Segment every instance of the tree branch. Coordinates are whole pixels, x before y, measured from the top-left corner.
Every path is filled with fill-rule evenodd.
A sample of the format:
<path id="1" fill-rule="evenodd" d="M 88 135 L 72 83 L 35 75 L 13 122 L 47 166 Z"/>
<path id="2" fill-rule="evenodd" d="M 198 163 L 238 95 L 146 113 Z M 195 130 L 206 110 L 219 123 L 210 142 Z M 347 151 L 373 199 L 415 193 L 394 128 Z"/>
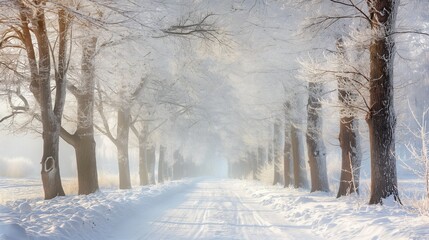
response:
<path id="1" fill-rule="evenodd" d="M 94 124 L 94 127 L 100 132 L 106 136 L 107 136 L 116 146 L 118 142 L 117 140 L 113 135 L 110 130 L 110 127 L 107 118 L 104 113 L 103 98 L 102 99 L 101 87 L 99 81 L 97 81 L 97 87 L 98 89 L 97 94 L 99 99 L 95 103 L 96 108 L 99 113 L 102 120 L 103 125 L 104 129 L 100 127 L 96 124 Z"/>
<path id="2" fill-rule="evenodd" d="M 75 147 L 77 142 L 77 138 L 78 138 L 76 134 L 70 134 L 67 130 L 62 127 L 61 126 L 60 133 L 60 137 L 66 142 L 71 145 Z"/>

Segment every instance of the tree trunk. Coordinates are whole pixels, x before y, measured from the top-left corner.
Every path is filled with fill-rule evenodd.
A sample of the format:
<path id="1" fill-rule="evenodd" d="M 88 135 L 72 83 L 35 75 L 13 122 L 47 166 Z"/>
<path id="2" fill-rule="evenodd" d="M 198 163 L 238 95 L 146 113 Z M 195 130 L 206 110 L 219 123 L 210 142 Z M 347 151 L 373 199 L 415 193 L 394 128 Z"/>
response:
<path id="1" fill-rule="evenodd" d="M 340 132 L 339 137 L 340 145 L 342 152 L 342 165 L 341 170 L 340 183 L 338 192 L 337 197 L 345 196 L 350 194 L 354 192 L 359 193 L 359 180 L 361 160 L 359 152 L 359 146 L 357 134 L 358 120 L 353 117 L 342 117 L 340 121 Z"/>
<path id="2" fill-rule="evenodd" d="M 96 192 L 99 188 L 98 183 L 98 178 L 96 162 L 96 143 L 93 135 L 93 131 L 84 129 L 80 129 L 75 133 L 79 136 L 79 139 L 74 147 L 75 149 L 77 163 L 78 181 L 78 194 L 88 194 Z"/>
<path id="3" fill-rule="evenodd" d="M 267 162 L 268 164 L 272 164 L 273 160 L 274 153 L 273 152 L 273 141 L 269 141 L 268 145 L 267 158 Z"/>
<path id="4" fill-rule="evenodd" d="M 252 160 L 253 176 L 253 180 L 259 180 L 258 177 L 259 176 L 258 161 L 257 156 L 253 151 L 251 155 Z"/>
<path id="5" fill-rule="evenodd" d="M 291 166 L 292 162 L 291 158 L 292 158 L 291 150 L 292 150 L 290 138 L 290 121 L 288 115 L 289 113 L 290 115 L 290 105 L 289 103 L 285 103 L 284 107 L 285 113 L 285 125 L 284 134 L 285 132 L 284 141 L 284 153 L 283 157 L 284 163 L 284 170 L 283 168 L 284 174 L 284 188 L 289 187 L 289 184 L 290 186 L 292 182 L 291 175 Z"/>
<path id="6" fill-rule="evenodd" d="M 149 184 L 156 184 L 155 179 L 155 165 L 156 159 L 155 146 L 151 146 L 146 149 L 147 159 L 148 174 Z"/>
<path id="7" fill-rule="evenodd" d="M 59 167 L 59 140 L 61 124 L 61 120 L 65 102 L 66 89 L 65 87 L 67 83 L 66 78 L 66 53 L 68 34 L 67 36 L 69 20 L 63 8 L 58 10 L 58 43 L 58 70 L 55 75 L 55 102 L 53 107 L 51 92 L 51 81 L 50 77 L 51 71 L 50 51 L 48 33 L 46 26 L 44 11 L 45 3 L 35 2 L 30 10 L 22 2 L 18 2 L 19 6 L 22 34 L 22 39 L 26 50 L 30 68 L 31 76 L 31 80 L 30 89 L 39 105 L 41 113 L 40 115 L 42 123 L 43 150 L 41 175 L 45 197 L 47 199 L 65 195 L 61 181 Z M 32 32 L 36 38 L 38 54 L 36 59 L 35 47 L 36 43 L 33 41 L 29 25 L 32 21 L 34 25 Z"/>
<path id="8" fill-rule="evenodd" d="M 160 146 L 159 158 L 158 165 L 158 183 L 163 183 L 164 181 L 164 171 L 165 151 L 165 147 L 161 145 Z"/>
<path id="9" fill-rule="evenodd" d="M 311 177 L 311 192 L 318 191 L 323 191 L 328 192 L 329 188 L 326 165 L 326 156 L 325 147 L 323 142 L 322 131 L 321 106 L 320 100 L 322 89 L 321 83 L 309 82 L 309 86 L 308 88 L 309 94 L 307 110 L 308 115 L 307 122 L 307 142 L 309 162 Z"/>
<path id="10" fill-rule="evenodd" d="M 88 90 L 84 95 L 79 96 L 77 100 L 78 104 L 78 118 L 77 129 L 75 133 L 76 138 L 75 144 L 73 144 L 75 151 L 77 164 L 78 182 L 78 194 L 88 194 L 96 192 L 99 188 L 98 183 L 98 178 L 96 160 L 96 143 L 94 137 L 93 115 L 94 99 L 93 91 Z"/>
<path id="11" fill-rule="evenodd" d="M 164 157 L 162 170 L 163 180 L 164 182 L 170 180 L 169 173 L 169 165 L 167 161 L 168 157 L 167 147 L 164 147 Z"/>
<path id="12" fill-rule="evenodd" d="M 279 167 L 281 159 L 281 136 L 280 132 L 281 130 L 280 121 L 276 120 L 274 124 L 274 139 L 273 143 L 274 161 L 273 163 L 274 167 L 274 176 L 273 185 L 275 185 L 282 182 L 281 181 L 280 169 Z"/>
<path id="13" fill-rule="evenodd" d="M 262 169 L 266 164 L 267 160 L 267 156 L 265 148 L 261 146 L 258 147 L 257 160 L 257 172 L 258 176 L 260 176 Z"/>
<path id="14" fill-rule="evenodd" d="M 284 151 L 284 186 L 285 188 L 292 184 L 291 169 L 292 162 L 291 157 L 291 145 L 290 138 L 288 135 L 287 139 L 285 136 Z M 287 131 L 287 135 L 291 134 L 289 133 L 291 132 Z"/>
<path id="15" fill-rule="evenodd" d="M 99 188 L 96 160 L 96 143 L 94 137 L 94 124 L 93 124 L 94 108 L 95 69 L 94 62 L 97 39 L 96 37 L 91 37 L 84 42 L 83 45 L 81 69 L 81 85 L 80 89 L 73 91 L 76 98 L 78 106 L 77 127 L 76 131 L 72 137 L 73 141 L 67 141 L 66 137 L 62 134 L 63 139 L 64 139 L 74 147 L 76 156 L 78 179 L 78 194 L 88 194 L 96 192 Z"/>
<path id="16" fill-rule="evenodd" d="M 183 178 L 183 168 L 184 162 L 183 157 L 180 152 L 179 150 L 176 150 L 173 155 L 174 162 L 173 165 L 173 178 L 174 180 L 178 180 L 182 178 Z"/>
<path id="17" fill-rule="evenodd" d="M 148 171 L 147 166 L 147 156 L 146 147 L 147 149 L 146 142 L 146 138 L 147 132 L 143 130 L 142 131 L 138 136 L 139 144 L 139 171 L 140 185 L 143 186 L 148 185 L 149 183 Z"/>
<path id="18" fill-rule="evenodd" d="M 117 139 L 116 144 L 118 156 L 119 180 L 119 189 L 130 189 L 131 187 L 130 172 L 129 165 L 128 148 L 128 144 L 130 124 L 130 109 L 126 108 L 120 108 L 118 111 Z"/>
<path id="19" fill-rule="evenodd" d="M 249 151 L 248 154 L 248 160 L 251 166 L 252 174 L 252 179 L 254 180 L 258 180 L 258 162 L 257 157 L 255 153 L 251 151 Z"/>
<path id="20" fill-rule="evenodd" d="M 306 166 L 304 158 L 304 154 L 303 145 L 301 138 L 299 136 L 299 131 L 294 124 L 291 124 L 290 130 L 292 154 L 293 161 L 294 183 L 294 187 L 297 188 L 307 188 L 308 186 L 307 175 L 306 170 Z"/>
<path id="21" fill-rule="evenodd" d="M 339 141 L 342 152 L 342 163 L 340 181 L 339 189 L 337 195 L 339 197 L 348 195 L 354 192 L 359 193 L 359 180 L 361 163 L 361 159 L 358 135 L 358 121 L 355 117 L 356 113 L 354 108 L 350 105 L 355 103 L 358 96 L 353 89 L 353 85 L 348 77 L 338 77 L 338 98 L 341 106 L 340 113 L 341 118 L 340 121 L 340 126 Z M 341 37 L 337 42 L 338 57 L 340 61 L 345 58 L 345 52 Z"/>
<path id="22" fill-rule="evenodd" d="M 57 196 L 64 196 L 65 194 L 62 186 L 59 168 L 59 163 L 58 159 L 59 153 L 59 126 L 55 124 L 47 124 L 43 123 L 43 147 L 42 166 L 41 175 L 45 197 L 45 199 L 51 199 Z"/>
<path id="23" fill-rule="evenodd" d="M 398 5 L 398 1 L 394 0 L 367 0 L 368 3 L 372 29 L 375 34 L 370 46 L 370 105 L 371 107 L 366 119 L 369 127 L 371 160 L 371 185 L 370 204 L 375 204 L 382 203 L 382 199 L 393 196 L 396 201 L 400 202 L 397 185 L 396 159 L 395 156 L 395 132 L 396 120 L 393 103 L 393 73 L 394 57 L 395 53 L 393 36 L 395 21 Z"/>
<path id="24" fill-rule="evenodd" d="M 78 115 L 80 116 L 77 133 L 81 140 L 79 143 L 81 149 L 76 149 L 77 152 L 81 152 L 76 154 L 78 163 L 78 173 L 80 168 L 80 172 L 81 180 L 79 180 L 79 194 L 87 194 L 92 193 L 98 190 L 98 179 L 96 159 L 96 143 L 94 137 L 94 126 L 93 122 L 94 114 L 95 68 L 94 64 L 95 58 L 95 54 L 97 43 L 97 37 L 93 37 L 89 39 L 88 44 L 84 44 L 82 61 L 82 69 L 84 88 L 84 96 L 82 97 L 83 101 L 78 101 L 79 112 L 83 113 Z"/>

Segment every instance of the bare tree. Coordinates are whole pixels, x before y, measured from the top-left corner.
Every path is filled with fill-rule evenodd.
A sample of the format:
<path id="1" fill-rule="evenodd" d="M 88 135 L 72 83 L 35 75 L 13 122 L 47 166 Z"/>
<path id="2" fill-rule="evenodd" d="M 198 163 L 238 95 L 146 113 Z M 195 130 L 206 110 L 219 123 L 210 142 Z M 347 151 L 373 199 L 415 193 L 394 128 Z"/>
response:
<path id="1" fill-rule="evenodd" d="M 366 35 L 366 39 L 369 43 L 369 77 L 365 76 L 369 84 L 369 100 L 366 106 L 368 109 L 366 119 L 369 129 L 371 161 L 371 185 L 370 204 L 379 204 L 387 197 L 392 196 L 396 201 L 400 202 L 397 186 L 397 179 L 395 149 L 395 135 L 396 119 L 393 104 L 393 71 L 395 51 L 395 46 L 394 35 L 398 33 L 410 33 L 412 31 L 399 32 L 395 32 L 395 21 L 397 12 L 399 5 L 399 1 L 395 0 L 368 0 L 364 1 L 346 0 L 334 0 L 322 3 L 328 4 L 330 8 L 340 8 L 340 11 L 331 12 L 310 18 L 311 22 L 307 24 L 308 28 L 313 29 L 317 28 L 316 32 L 333 26 L 337 23 L 347 20 L 353 20 L 362 21 L 367 24 L 358 25 L 362 28 L 358 32 L 365 33 L 371 32 Z"/>
<path id="2" fill-rule="evenodd" d="M 147 164 L 147 150 L 146 152 L 147 145 L 147 141 L 149 134 L 149 132 L 147 124 L 146 124 L 142 127 L 140 131 L 137 129 L 135 120 L 134 120 L 131 126 L 132 131 L 137 138 L 138 139 L 139 153 L 139 173 L 140 185 L 142 186 L 147 185 L 149 184 L 149 180 Z"/>
<path id="3" fill-rule="evenodd" d="M 249 153 L 248 151 L 248 157 L 251 165 L 252 173 L 252 179 L 254 180 L 258 180 L 258 161 L 256 153 L 254 151 L 250 151 Z"/>
<path id="4" fill-rule="evenodd" d="M 429 198 L 429 140 L 428 138 L 429 132 L 426 125 L 428 119 L 427 115 L 429 111 L 429 107 L 422 111 L 421 116 L 417 116 L 415 112 L 409 107 L 413 119 L 416 125 L 417 129 L 413 130 L 409 125 L 408 130 L 417 141 L 414 144 L 410 142 L 406 144 L 406 148 L 410 153 L 412 158 L 415 162 L 417 166 L 411 166 L 404 161 L 402 161 L 406 168 L 412 172 L 417 176 L 424 179 L 426 187 L 426 198 Z"/>
<path id="5" fill-rule="evenodd" d="M 322 191 L 329 192 L 329 187 L 326 165 L 326 151 L 322 136 L 321 101 L 322 89 L 322 84 L 318 82 L 308 82 L 308 89 L 309 93 L 307 109 L 307 146 L 309 162 L 311 177 L 311 192 L 318 191 Z"/>
<path id="6" fill-rule="evenodd" d="M 397 185 L 396 159 L 395 156 L 395 135 L 396 119 L 393 104 L 393 71 L 395 43 L 392 33 L 394 32 L 395 22 L 399 1 L 395 0 L 367 0 L 369 11 L 368 19 L 370 20 L 373 37 L 370 47 L 370 109 L 366 118 L 369 128 L 371 152 L 371 187 L 370 204 L 377 204 L 382 203 L 382 199 L 393 196 L 396 201 L 400 202 Z"/>
<path id="7" fill-rule="evenodd" d="M 174 159 L 173 166 L 173 180 L 178 180 L 184 177 L 184 160 L 182 154 L 181 154 L 179 149 L 177 149 L 173 154 L 173 161 Z"/>
<path id="8" fill-rule="evenodd" d="M 295 125 L 297 123 L 292 123 L 290 129 L 291 146 L 293 155 L 292 154 L 293 162 L 294 184 L 295 189 L 296 188 L 308 188 L 307 174 L 304 157 L 304 148 L 303 150 L 304 143 L 303 143 L 301 130 Z"/>
<path id="9" fill-rule="evenodd" d="M 273 185 L 275 185 L 282 182 L 281 179 L 280 168 L 280 164 L 282 156 L 282 148 L 281 141 L 282 143 L 281 136 L 282 138 L 281 129 L 281 121 L 277 118 L 274 123 L 274 128 L 273 149 L 273 158 L 274 174 Z"/>
<path id="10" fill-rule="evenodd" d="M 131 109 L 132 103 L 140 93 L 143 88 L 146 80 L 142 78 L 140 82 L 135 89 L 128 89 L 128 87 L 123 85 L 120 89 L 119 96 L 122 96 L 120 102 L 115 104 L 117 115 L 116 138 L 112 133 L 110 124 L 105 109 L 104 105 L 106 101 L 104 96 L 106 93 L 102 89 L 100 82 L 98 80 L 97 84 L 98 100 L 94 103 L 101 118 L 103 126 L 95 125 L 95 128 L 109 138 L 116 147 L 118 155 L 119 183 L 119 189 L 127 189 L 131 188 L 131 184 L 128 153 L 129 147 L 129 132 L 131 125 Z"/>
<path id="11" fill-rule="evenodd" d="M 290 118 L 291 112 L 291 107 L 289 102 L 285 102 L 284 105 L 285 124 L 284 129 L 285 136 L 284 137 L 284 157 L 283 155 L 284 163 L 284 187 L 287 187 L 292 184 L 291 171 L 291 167 L 293 163 L 292 160 L 292 151 L 291 130 L 291 122 Z"/>
<path id="12" fill-rule="evenodd" d="M 166 147 L 165 147 L 162 145 L 160 145 L 159 150 L 158 171 L 158 182 L 159 184 L 163 183 L 166 176 L 164 176 L 165 161 Z"/>
<path id="13" fill-rule="evenodd" d="M 147 145 L 146 152 L 147 166 L 148 172 L 148 176 L 149 184 L 156 184 L 155 178 L 155 174 L 156 156 L 156 145 L 152 143 L 150 143 Z"/>
<path id="14" fill-rule="evenodd" d="M 77 114 L 76 129 L 73 134 L 69 133 L 66 129 L 61 128 L 61 137 L 68 143 L 74 147 L 76 156 L 78 179 L 78 194 L 89 194 L 98 190 L 98 178 L 96 160 L 96 143 L 94 137 L 94 108 L 95 68 L 94 63 L 98 38 L 94 36 L 83 39 L 80 84 L 77 86 L 71 83 L 68 84 L 68 88 L 77 101 Z"/>
<path id="15" fill-rule="evenodd" d="M 336 197 L 339 197 L 347 195 L 354 192 L 359 193 L 359 182 L 361 163 L 361 159 L 358 126 L 358 120 L 356 117 L 356 110 L 353 105 L 355 105 L 358 94 L 354 88 L 349 77 L 341 76 L 337 76 L 338 84 L 338 98 L 341 105 L 340 116 L 341 116 L 340 123 L 339 141 L 342 152 L 342 163 L 339 189 Z M 343 41 L 340 37 L 337 42 L 337 54 L 341 62 L 345 55 Z"/>
<path id="16" fill-rule="evenodd" d="M 52 57 L 54 54 L 49 38 L 49 33 L 47 27 L 47 23 L 46 10 L 49 4 L 45 1 L 28 1 L 22 0 L 15 3 L 19 13 L 18 26 L 11 26 L 12 34 L 23 43 L 27 56 L 31 82 L 30 89 L 34 96 L 40 107 L 40 119 L 42 123 L 43 149 L 43 154 L 41 162 L 42 166 L 41 172 L 45 199 L 49 199 L 59 196 L 65 195 L 61 182 L 59 166 L 59 140 L 63 110 L 64 110 L 67 80 L 66 75 L 68 68 L 67 63 L 68 59 L 67 52 L 68 45 L 70 40 L 69 29 L 71 18 L 67 11 L 63 8 L 58 6 L 52 9 L 57 17 L 58 35 L 58 39 L 57 58 Z M 55 77 L 55 95 L 54 100 L 51 94 L 52 89 L 51 82 L 51 76 L 52 66 L 54 66 Z"/>

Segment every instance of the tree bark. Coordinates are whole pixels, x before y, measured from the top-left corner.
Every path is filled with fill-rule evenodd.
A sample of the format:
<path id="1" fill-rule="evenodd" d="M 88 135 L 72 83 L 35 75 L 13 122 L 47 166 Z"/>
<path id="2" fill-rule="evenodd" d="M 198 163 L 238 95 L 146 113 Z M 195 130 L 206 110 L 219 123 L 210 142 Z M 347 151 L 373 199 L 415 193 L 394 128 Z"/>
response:
<path id="1" fill-rule="evenodd" d="M 281 181 L 280 177 L 281 178 L 279 165 L 281 160 L 281 136 L 280 132 L 281 130 L 280 121 L 276 120 L 274 124 L 274 132 L 273 147 L 274 157 L 273 161 L 274 169 L 274 174 L 273 185 L 275 185 L 282 182 Z"/>
<path id="2" fill-rule="evenodd" d="M 400 202 L 397 185 L 396 159 L 395 156 L 395 136 L 396 118 L 393 103 L 393 68 L 395 51 L 394 46 L 394 40 L 392 34 L 394 30 L 395 21 L 398 5 L 398 1 L 394 0 L 367 0 L 370 15 L 371 25 L 374 36 L 370 46 L 370 110 L 367 116 L 367 123 L 369 127 L 371 159 L 371 183 L 370 204 L 377 204 L 382 203 L 382 200 L 392 195 L 396 201 Z"/>
<path id="3" fill-rule="evenodd" d="M 75 146 L 78 174 L 79 194 L 89 194 L 99 190 L 96 158 L 96 143 L 94 137 L 94 125 L 93 121 L 94 117 L 94 104 L 95 74 L 95 68 L 94 64 L 97 41 L 97 37 L 91 37 L 83 44 L 82 67 L 82 84 L 81 95 L 77 97 L 78 109 L 78 120 L 76 133 L 78 140 Z"/>
<path id="4" fill-rule="evenodd" d="M 285 103 L 284 107 L 285 113 L 285 125 L 284 134 L 285 132 L 284 141 L 284 153 L 283 157 L 284 163 L 284 170 L 283 168 L 284 174 L 284 186 L 285 188 L 292 184 L 291 173 L 292 155 L 291 153 L 292 149 L 290 135 L 290 130 L 291 124 L 289 119 L 288 114 L 290 114 L 290 105 L 289 103 Z"/>
<path id="5" fill-rule="evenodd" d="M 126 108 L 119 108 L 118 112 L 117 139 L 116 144 L 118 156 L 119 181 L 119 189 L 130 189 L 131 187 L 130 172 L 129 167 L 128 144 L 129 137 L 130 121 L 131 117 L 130 113 L 130 109 Z"/>
<path id="6" fill-rule="evenodd" d="M 257 155 L 252 151 L 248 151 L 247 154 L 248 158 L 247 160 L 249 163 L 251 167 L 252 175 L 252 179 L 254 180 L 258 180 L 258 162 Z"/>
<path id="7" fill-rule="evenodd" d="M 69 134 L 65 129 L 61 129 L 61 137 L 68 143 L 74 147 L 76 156 L 78 179 L 78 194 L 88 194 L 96 192 L 99 188 L 96 160 L 96 143 L 94 137 L 94 125 L 93 121 L 94 111 L 95 68 L 94 63 L 95 53 L 97 41 L 97 37 L 91 37 L 84 41 L 83 46 L 81 68 L 81 83 L 79 89 L 75 86 L 70 85 L 69 88 L 77 100 L 77 128 L 74 134 Z"/>
<path id="8" fill-rule="evenodd" d="M 267 157 L 265 148 L 261 146 L 258 147 L 258 152 L 257 156 L 258 160 L 257 159 L 258 165 L 257 164 L 258 173 L 258 177 L 261 172 L 261 170 L 264 166 L 266 163 L 266 161 Z"/>
<path id="9" fill-rule="evenodd" d="M 169 166 L 167 160 L 168 157 L 167 152 L 168 154 L 167 150 L 167 147 L 164 147 L 164 158 L 162 168 L 162 172 L 163 180 L 164 182 L 170 180 L 169 173 Z"/>
<path id="10" fill-rule="evenodd" d="M 303 144 L 301 139 L 299 136 L 299 131 L 294 124 L 291 124 L 290 130 L 292 154 L 293 161 L 294 183 L 294 187 L 297 188 L 307 188 L 308 186 L 306 167 L 305 163 L 304 156 Z"/>
<path id="11" fill-rule="evenodd" d="M 61 179 L 59 169 L 59 163 L 58 158 L 59 154 L 59 130 L 57 130 L 58 126 L 48 126 L 48 124 L 43 124 L 43 147 L 42 166 L 41 175 L 45 197 L 45 199 L 51 199 L 57 196 L 64 196 L 65 194 L 61 183 Z"/>
<path id="12" fill-rule="evenodd" d="M 355 117 L 356 113 L 354 109 L 351 105 L 355 103 L 358 96 L 353 89 L 353 85 L 348 77 L 342 77 L 337 77 L 338 83 L 338 98 L 341 106 L 340 113 L 340 126 L 339 141 L 342 152 L 342 163 L 340 181 L 339 189 L 337 195 L 337 197 L 345 196 L 355 192 L 359 194 L 359 181 L 361 162 L 361 158 L 358 134 L 358 121 Z M 340 60 L 345 58 L 345 51 L 341 37 L 337 42 L 337 53 Z"/>
<path id="13" fill-rule="evenodd" d="M 140 186 L 144 186 L 149 184 L 147 165 L 147 157 L 146 153 L 148 134 L 148 127 L 149 126 L 145 125 L 140 129 L 140 131 L 135 127 L 135 123 L 130 126 L 130 128 L 134 134 L 138 139 L 139 147 L 139 174 Z"/>
<path id="14" fill-rule="evenodd" d="M 176 150 L 173 155 L 174 162 L 173 165 L 173 178 L 174 180 L 178 180 L 182 178 L 183 178 L 184 174 L 183 168 L 184 162 L 183 157 L 180 152 L 179 150 Z"/>
<path id="15" fill-rule="evenodd" d="M 143 129 L 142 133 L 140 133 L 138 137 L 139 143 L 139 171 L 140 185 L 143 186 L 148 185 L 149 183 L 148 171 L 147 166 L 147 156 L 146 147 L 147 149 L 146 142 L 146 133 Z"/>
<path id="16" fill-rule="evenodd" d="M 166 150 L 164 146 L 160 145 L 159 159 L 158 164 L 158 183 L 163 183 L 164 181 L 164 172 L 165 150 Z"/>
<path id="17" fill-rule="evenodd" d="M 156 151 L 155 146 L 151 146 L 146 149 L 146 150 L 148 173 L 149 184 L 156 184 L 155 179 L 155 171 L 156 155 Z"/>
<path id="18" fill-rule="evenodd" d="M 80 129 L 83 131 L 77 131 L 77 135 L 81 137 L 75 146 L 75 150 L 77 163 L 78 181 L 78 194 L 88 194 L 96 192 L 99 188 L 98 182 L 98 178 L 96 162 L 96 143 L 94 139 L 93 135 L 85 135 L 91 130 L 84 130 Z"/>
<path id="19" fill-rule="evenodd" d="M 267 158 L 267 162 L 268 164 L 272 164 L 273 160 L 274 153 L 273 152 L 273 141 L 269 141 L 268 145 Z"/>
<path id="20" fill-rule="evenodd" d="M 65 65 L 66 61 L 66 49 L 68 37 L 67 33 L 68 29 L 69 20 L 66 13 L 63 8 L 58 10 L 58 40 L 59 44 L 58 53 L 58 67 L 55 76 L 55 102 L 53 107 L 51 92 L 51 66 L 49 41 L 44 11 L 45 3 L 40 1 L 35 1 L 31 9 L 26 6 L 22 1 L 18 2 L 19 7 L 22 33 L 21 37 L 26 49 L 31 75 L 31 80 L 30 89 L 34 96 L 40 107 L 42 126 L 43 150 L 41 175 L 45 197 L 45 199 L 51 199 L 57 196 L 61 196 L 65 195 L 61 181 L 59 166 L 59 140 L 61 124 L 61 120 L 65 102 L 66 88 L 66 73 L 67 69 Z M 36 42 L 33 41 L 29 26 L 30 22 L 34 24 L 32 31 L 36 38 Z M 35 49 L 35 44 L 37 44 L 38 53 L 36 58 Z"/>
<path id="21" fill-rule="evenodd" d="M 361 160 L 359 152 L 359 146 L 357 134 L 358 120 L 353 117 L 342 117 L 340 121 L 340 132 L 339 137 L 340 145 L 342 152 L 342 165 L 341 170 L 340 183 L 338 192 L 337 197 L 345 196 L 350 194 L 354 192 L 359 193 L 359 178 L 360 172 Z"/>
<path id="22" fill-rule="evenodd" d="M 309 162 L 311 177 L 311 192 L 318 191 L 323 191 L 328 192 L 329 188 L 326 165 L 326 153 L 325 146 L 323 142 L 322 131 L 321 106 L 320 100 L 322 89 L 321 83 L 309 82 L 309 95 L 307 109 L 307 146 Z"/>

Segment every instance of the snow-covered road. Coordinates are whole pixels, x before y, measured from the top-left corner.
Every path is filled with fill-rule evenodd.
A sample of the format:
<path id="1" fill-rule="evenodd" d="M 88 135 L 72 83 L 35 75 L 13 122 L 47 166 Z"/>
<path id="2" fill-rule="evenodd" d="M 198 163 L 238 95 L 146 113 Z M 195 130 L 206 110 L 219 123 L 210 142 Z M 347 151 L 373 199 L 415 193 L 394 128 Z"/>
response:
<path id="1" fill-rule="evenodd" d="M 259 239 L 319 239 L 311 233 L 309 226 L 298 226 L 287 222 L 282 216 L 271 209 L 260 205 L 255 199 L 247 195 L 237 182 L 232 180 L 204 180 L 195 182 L 187 188 L 182 189 L 168 197 L 157 198 L 142 205 L 131 214 L 123 217 L 119 224 L 106 233 L 105 239 Z"/>
<path id="2" fill-rule="evenodd" d="M 18 199 L 0 205 L 0 240 L 39 240 L 56 239 L 60 240 L 151 239 L 258 239 L 328 239 L 332 240 L 369 239 L 429 239 L 429 217 L 426 211 L 418 213 L 419 208 L 411 207 L 415 200 L 403 198 L 404 206 L 388 201 L 383 205 L 367 205 L 368 194 L 337 199 L 333 193 L 310 193 L 305 189 L 284 188 L 280 186 L 273 186 L 255 181 L 208 179 L 184 179 L 163 184 L 138 187 L 128 190 L 105 189 L 90 195 L 71 195 L 46 201 L 40 198 Z M 35 187 L 2 178 L 1 185 L 7 189 L 11 189 L 15 186 L 24 186 L 29 189 L 41 187 L 34 182 Z"/>

